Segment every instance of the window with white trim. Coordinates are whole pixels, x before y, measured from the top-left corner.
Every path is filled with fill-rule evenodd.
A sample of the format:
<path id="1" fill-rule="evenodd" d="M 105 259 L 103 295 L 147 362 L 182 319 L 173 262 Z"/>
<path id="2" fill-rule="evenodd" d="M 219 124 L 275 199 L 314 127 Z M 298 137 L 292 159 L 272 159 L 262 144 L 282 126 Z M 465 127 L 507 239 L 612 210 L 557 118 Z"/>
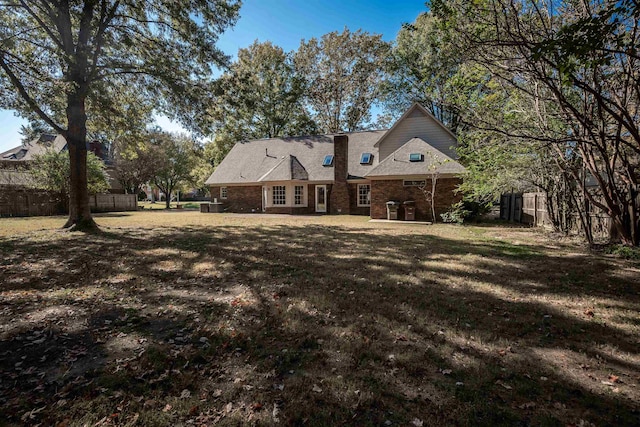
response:
<path id="1" fill-rule="evenodd" d="M 286 187 L 284 186 L 273 186 L 272 191 L 272 195 L 273 205 L 285 205 L 286 203 Z"/>
<path id="2" fill-rule="evenodd" d="M 294 205 L 303 205 L 304 201 L 304 186 L 300 185 L 296 185 L 294 188 Z"/>
<path id="3" fill-rule="evenodd" d="M 223 199 L 227 199 L 227 187 L 220 187 L 220 198 Z"/>
<path id="4" fill-rule="evenodd" d="M 370 206 L 370 195 L 371 189 L 370 184 L 358 184 L 358 206 L 361 207 L 366 207 Z"/>

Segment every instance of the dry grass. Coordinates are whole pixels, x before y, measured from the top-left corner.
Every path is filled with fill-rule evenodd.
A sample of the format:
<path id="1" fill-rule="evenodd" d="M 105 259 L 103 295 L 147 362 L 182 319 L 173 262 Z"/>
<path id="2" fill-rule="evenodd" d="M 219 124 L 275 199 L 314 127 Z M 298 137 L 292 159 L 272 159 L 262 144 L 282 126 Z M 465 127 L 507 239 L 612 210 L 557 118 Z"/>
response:
<path id="1" fill-rule="evenodd" d="M 285 217 L 217 215 L 194 212 L 160 211 L 100 215 L 97 220 L 105 232 L 97 237 L 57 231 L 64 218 L 0 219 L 0 425 L 208 425 L 269 424 L 300 425 L 589 425 L 640 425 L 640 267 L 637 262 L 586 252 L 581 246 L 527 229 L 502 227 L 472 227 L 371 224 L 361 217 Z"/>

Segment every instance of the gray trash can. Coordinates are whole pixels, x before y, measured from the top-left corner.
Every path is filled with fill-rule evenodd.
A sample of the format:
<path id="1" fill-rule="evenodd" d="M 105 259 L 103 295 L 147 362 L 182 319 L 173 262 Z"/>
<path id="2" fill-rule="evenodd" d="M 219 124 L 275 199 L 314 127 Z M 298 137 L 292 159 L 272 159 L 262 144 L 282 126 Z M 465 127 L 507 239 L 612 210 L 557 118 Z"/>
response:
<path id="1" fill-rule="evenodd" d="M 398 209 L 400 205 L 400 203 L 396 201 L 388 201 L 387 203 L 386 201 L 387 213 L 387 219 L 390 220 L 397 220 L 398 218 Z"/>
<path id="2" fill-rule="evenodd" d="M 415 201 L 411 200 L 408 200 L 403 203 L 404 211 L 404 220 L 409 221 L 415 221 Z"/>

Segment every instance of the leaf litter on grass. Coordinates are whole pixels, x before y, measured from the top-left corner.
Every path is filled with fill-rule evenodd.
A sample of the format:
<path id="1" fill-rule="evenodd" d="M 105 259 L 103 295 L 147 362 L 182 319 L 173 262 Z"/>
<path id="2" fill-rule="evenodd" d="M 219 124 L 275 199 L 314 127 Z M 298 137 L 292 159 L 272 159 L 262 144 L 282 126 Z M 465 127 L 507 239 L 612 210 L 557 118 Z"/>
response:
<path id="1" fill-rule="evenodd" d="M 477 233 L 469 227 L 378 227 L 352 217 L 271 219 L 191 214 L 157 216 L 143 211 L 124 218 L 97 218 L 107 232 L 97 236 L 40 231 L 5 237 L 0 246 L 12 252 L 0 261 L 0 372 L 0 404 L 9 424 L 54 424 L 122 425 L 133 422 L 146 425 L 270 423 L 324 425 L 346 422 L 353 425 L 464 424 L 473 419 L 479 424 L 556 423 L 570 425 L 580 423 L 632 425 L 638 414 L 638 314 L 640 306 L 637 276 L 628 261 L 589 254 L 573 244 L 551 244 L 534 231 L 493 228 Z"/>

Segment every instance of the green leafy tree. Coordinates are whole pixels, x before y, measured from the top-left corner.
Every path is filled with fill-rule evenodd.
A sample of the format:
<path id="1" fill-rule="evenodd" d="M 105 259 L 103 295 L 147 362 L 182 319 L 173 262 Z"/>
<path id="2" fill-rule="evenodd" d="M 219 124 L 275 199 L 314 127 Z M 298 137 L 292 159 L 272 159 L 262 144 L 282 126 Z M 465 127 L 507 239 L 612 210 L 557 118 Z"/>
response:
<path id="1" fill-rule="evenodd" d="M 30 166 L 31 184 L 33 188 L 55 192 L 68 204 L 70 191 L 70 180 L 71 170 L 69 157 L 67 153 L 63 151 L 59 152 L 49 150 L 42 154 L 35 156 Z M 110 187 L 104 163 L 96 156 L 92 153 L 87 153 L 87 187 L 90 194 L 94 194 L 107 192 Z"/>
<path id="2" fill-rule="evenodd" d="M 169 209 L 171 196 L 175 190 L 183 189 L 186 184 L 194 185 L 193 172 L 197 166 L 200 150 L 194 140 L 183 135 L 160 132 L 153 132 L 150 137 L 153 154 L 157 161 L 153 175 L 153 182 L 165 195 L 166 208 Z"/>
<path id="3" fill-rule="evenodd" d="M 28 143 L 39 138 L 43 134 L 52 132 L 50 127 L 43 123 L 38 121 L 31 121 L 26 125 L 21 125 L 19 132 L 21 136 L 21 141 L 23 145 Z"/>
<path id="4" fill-rule="evenodd" d="M 396 116 L 402 113 L 414 102 L 418 102 L 426 108 L 439 120 L 447 126 L 455 133 L 460 123 L 460 115 L 455 101 L 458 79 L 454 79 L 464 61 L 463 52 L 451 42 L 450 27 L 445 26 L 440 19 L 430 12 L 426 12 L 419 15 L 414 23 L 404 25 L 396 38 L 387 70 L 388 76 L 383 85 L 383 97 L 385 108 Z"/>
<path id="5" fill-rule="evenodd" d="M 269 42 L 262 43 L 256 42 L 247 48 L 239 50 L 237 59 L 231 66 L 215 83 L 213 92 L 215 99 L 208 111 L 215 135 L 213 142 L 216 148 L 216 164 L 223 159 L 236 141 L 317 133 L 317 128 L 304 107 L 302 98 L 304 89 L 303 80 L 295 72 L 290 54 L 285 53 L 282 49 Z"/>
<path id="6" fill-rule="evenodd" d="M 194 2 L 178 2 L 171 0 L 153 0 L 142 2 L 131 0 L 103 0 L 63 1 L 35 0 L 27 1 L 5 2 L 0 9 L 0 106 L 18 111 L 29 117 L 36 116 L 67 139 L 71 164 L 69 218 L 65 226 L 83 230 L 96 230 L 89 207 L 87 171 L 87 119 L 92 113 L 91 107 L 105 104 L 103 97 L 113 100 L 109 88 L 131 86 L 145 97 L 155 99 L 157 109 L 169 112 L 188 126 L 195 126 L 199 119 L 192 112 L 208 92 L 203 85 L 210 79 L 212 66 L 224 65 L 228 59 L 215 45 L 219 34 L 235 22 L 240 3 L 230 0 L 206 0 Z"/>
<path id="7" fill-rule="evenodd" d="M 153 147 L 148 139 L 143 136 L 138 139 L 134 142 L 122 139 L 118 140 L 115 144 L 113 160 L 114 164 L 115 179 L 121 184 L 127 194 L 138 194 L 143 184 L 152 181 L 160 163 L 161 153 Z"/>
<path id="8" fill-rule="evenodd" d="M 371 107 L 378 102 L 380 94 L 380 86 L 385 74 L 384 70 L 389 57 L 390 45 L 382 39 L 380 35 L 373 35 L 360 31 L 352 32 L 345 28 L 342 33 L 332 32 L 324 35 L 319 39 L 313 38 L 308 41 L 303 41 L 294 56 L 294 60 L 297 73 L 305 79 L 305 99 L 320 129 L 325 132 L 332 133 L 362 129 L 371 119 Z"/>
<path id="9" fill-rule="evenodd" d="M 206 180 L 210 177 L 214 170 L 212 163 L 207 159 L 206 154 L 205 147 L 198 146 L 196 149 L 195 161 L 190 175 L 189 182 L 191 184 L 192 188 L 197 190 L 199 196 L 207 196 L 210 192 L 209 187 L 205 184 Z"/>
<path id="10" fill-rule="evenodd" d="M 216 81 L 215 90 L 216 102 L 210 111 L 217 128 L 227 128 L 227 132 L 235 132 L 239 139 L 268 138 L 293 135 L 315 131 L 315 127 L 308 115 L 302 102 L 302 98 L 304 87 L 302 78 L 295 73 L 290 54 L 285 53 L 281 48 L 269 42 L 260 43 L 256 41 L 247 48 L 238 50 L 238 58 L 224 74 Z"/>
<path id="11" fill-rule="evenodd" d="M 552 159 L 558 175 L 564 178 L 568 191 L 565 198 L 572 200 L 588 239 L 589 206 L 599 209 L 610 217 L 612 222 L 612 236 L 629 245 L 640 244 L 640 210 L 638 194 L 640 147 L 639 117 L 640 99 L 638 70 L 640 63 L 637 47 L 640 43 L 640 7 L 637 2 L 626 0 L 621 1 L 549 2 L 533 0 L 489 0 L 471 3 L 457 0 L 435 0 L 430 3 L 435 14 L 454 29 L 455 43 L 476 64 L 486 70 L 516 101 L 517 109 L 501 111 L 504 120 L 498 120 L 488 111 L 478 111 L 474 119 L 476 128 L 505 137 L 504 141 L 523 142 L 539 149 L 531 152 L 532 159 L 543 155 Z"/>

